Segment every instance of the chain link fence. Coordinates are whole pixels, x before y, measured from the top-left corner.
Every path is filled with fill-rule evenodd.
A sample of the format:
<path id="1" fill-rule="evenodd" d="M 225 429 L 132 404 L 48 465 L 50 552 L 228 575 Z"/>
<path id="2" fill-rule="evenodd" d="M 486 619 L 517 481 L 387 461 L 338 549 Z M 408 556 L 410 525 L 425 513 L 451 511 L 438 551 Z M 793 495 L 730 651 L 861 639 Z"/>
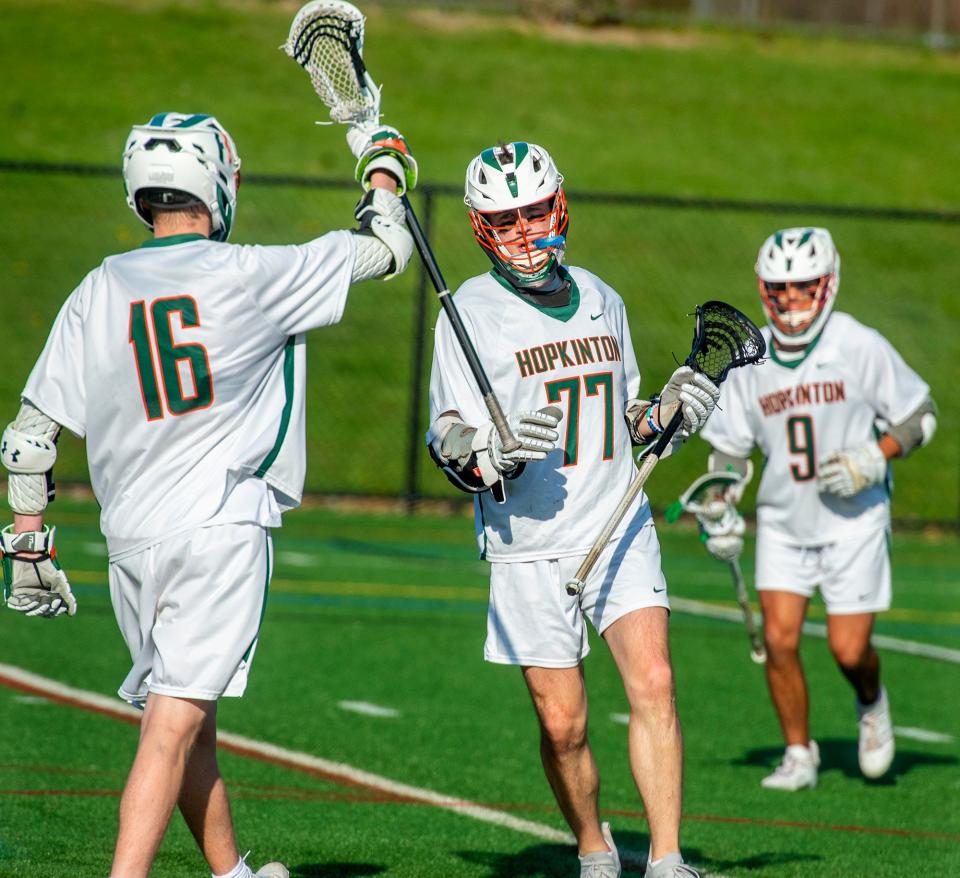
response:
<path id="1" fill-rule="evenodd" d="M 692 306 L 707 299 L 722 298 L 762 320 L 752 266 L 759 244 L 772 230 L 789 225 L 814 224 L 830 227 L 844 260 L 838 307 L 881 331 L 931 385 L 941 411 L 940 430 L 932 445 L 896 466 L 895 515 L 901 519 L 954 523 L 960 521 L 960 402 L 952 376 L 960 359 L 956 291 L 960 286 L 960 213 L 606 194 L 568 191 L 571 217 L 567 262 L 589 268 L 617 289 L 625 300 L 642 375 L 642 393 L 656 392 L 689 348 Z M 389 282 L 366 282 L 352 290 L 342 324 L 313 333 L 308 339 L 308 491 L 321 493 L 405 498 L 412 508 L 422 499 L 454 497 L 456 493 L 430 461 L 423 446 L 433 328 L 440 307 L 416 257 L 408 272 Z M 106 255 L 138 246 L 144 232 L 123 204 L 121 182 L 115 168 L 35 165 L 0 163 L 6 221 L 0 225 L 4 320 L 0 389 L 10 412 L 64 296 Z M 334 228 L 350 226 L 357 185 L 352 181 L 252 175 L 244 180 L 234 238 L 237 243 L 285 243 L 306 240 Z M 470 231 L 459 187 L 423 185 L 412 196 L 450 289 L 490 266 Z M 649 488 L 655 506 L 665 506 L 704 468 L 707 446 L 698 441 L 659 470 Z M 82 442 L 65 437 L 57 472 L 60 480 L 86 480 Z"/>

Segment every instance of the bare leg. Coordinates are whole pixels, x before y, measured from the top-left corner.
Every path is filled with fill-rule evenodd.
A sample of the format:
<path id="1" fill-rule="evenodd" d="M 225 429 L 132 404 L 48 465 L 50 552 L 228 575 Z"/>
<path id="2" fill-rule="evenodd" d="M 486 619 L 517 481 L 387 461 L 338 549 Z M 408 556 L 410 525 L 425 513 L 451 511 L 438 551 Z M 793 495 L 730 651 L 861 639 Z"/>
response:
<path id="1" fill-rule="evenodd" d="M 167 828 L 173 808 L 181 792 L 186 767 L 195 742 L 208 714 L 215 709 L 215 702 L 182 699 L 150 693 L 142 721 L 138 749 L 121 798 L 118 837 L 111 873 L 114 878 L 147 878 L 158 848 Z"/>
<path id="2" fill-rule="evenodd" d="M 630 707 L 628 738 L 631 769 L 646 812 L 651 837 L 650 858 L 657 861 L 669 853 L 679 852 L 679 831 L 682 803 L 682 733 L 676 709 L 674 683 L 669 651 L 667 627 L 668 613 L 664 608 L 648 608 L 631 612 L 608 627 L 603 635 L 609 646 L 622 678 Z"/>
<path id="3" fill-rule="evenodd" d="M 880 691 L 879 657 L 870 640 L 876 614 L 868 614 L 836 615 L 827 617 L 828 640 L 831 651 L 841 671 L 854 688 L 861 704 L 867 705 L 875 703 Z"/>
<path id="4" fill-rule="evenodd" d="M 781 727 L 786 745 L 809 745 L 809 709 L 808 690 L 799 653 L 799 645 L 808 599 L 802 596 L 788 592 L 762 590 L 759 594 L 764 620 L 764 636 L 768 657 L 765 667 L 768 686 Z"/>
<path id="5" fill-rule="evenodd" d="M 214 708 L 207 715 L 187 764 L 178 804 L 183 816 L 213 874 L 225 874 L 235 867 L 239 858 L 226 788 L 219 771 L 216 753 L 216 702 Z"/>
<path id="6" fill-rule="evenodd" d="M 545 772 L 561 811 L 578 841 L 580 854 L 609 850 L 600 831 L 598 808 L 599 775 L 587 738 L 587 701 L 582 665 L 573 668 L 553 669 L 525 666 L 522 671 L 541 726 L 540 754 Z"/>

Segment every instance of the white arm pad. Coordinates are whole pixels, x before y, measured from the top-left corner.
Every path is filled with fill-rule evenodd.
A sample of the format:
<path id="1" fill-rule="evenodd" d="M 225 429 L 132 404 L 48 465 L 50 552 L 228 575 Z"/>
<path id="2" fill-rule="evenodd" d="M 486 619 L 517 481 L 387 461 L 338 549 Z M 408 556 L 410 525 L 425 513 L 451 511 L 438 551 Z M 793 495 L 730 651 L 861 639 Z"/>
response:
<path id="1" fill-rule="evenodd" d="M 41 514 L 46 507 L 49 498 L 50 484 L 47 475 L 54 465 L 57 455 L 55 441 L 61 426 L 25 401 L 15 421 L 7 426 L 0 440 L 0 461 L 10 473 L 8 481 L 8 503 L 15 513 L 29 515 Z"/>
<path id="2" fill-rule="evenodd" d="M 381 276 L 388 279 L 402 272 L 406 267 L 412 254 L 414 245 L 413 239 L 405 224 L 405 209 L 402 202 L 395 194 L 384 188 L 375 188 L 368 191 L 361 200 L 355 215 L 360 224 L 357 238 L 371 237 L 389 252 L 390 260 L 385 267 L 375 273 L 369 273 L 374 266 L 370 264 L 364 266 L 360 264 L 362 256 L 370 257 L 371 251 L 366 244 L 362 250 L 358 247 L 352 280 L 356 281 Z M 377 259 L 378 267 L 382 259 L 382 254 Z"/>

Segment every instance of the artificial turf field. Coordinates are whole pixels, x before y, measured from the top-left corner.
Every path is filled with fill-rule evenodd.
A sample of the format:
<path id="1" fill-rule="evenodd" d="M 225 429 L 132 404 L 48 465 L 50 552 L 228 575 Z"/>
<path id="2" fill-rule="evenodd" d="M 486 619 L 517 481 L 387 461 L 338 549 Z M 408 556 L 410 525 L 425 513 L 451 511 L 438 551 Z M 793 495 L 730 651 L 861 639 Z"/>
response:
<path id="1" fill-rule="evenodd" d="M 222 756 L 242 848 L 252 848 L 251 863 L 282 858 L 295 876 L 421 876 L 425 878 L 549 878 L 576 874 L 574 851 L 557 833 L 566 830 L 538 765 L 535 722 L 518 671 L 483 663 L 485 565 L 475 559 L 470 519 L 459 515 L 403 517 L 314 509 L 292 513 L 275 536 L 276 566 L 267 615 L 247 696 L 221 704 L 220 728 L 258 741 L 241 756 L 235 743 Z M 809 636 L 803 653 L 812 690 L 812 728 L 824 758 L 818 789 L 789 795 L 760 789 L 759 780 L 780 758 L 781 741 L 759 668 L 750 662 L 742 626 L 684 610 L 672 614 L 671 635 L 686 748 L 684 848 L 689 859 L 711 875 L 744 878 L 827 876 L 882 878 L 923 872 L 960 875 L 960 707 L 958 673 L 960 544 L 953 538 L 902 534 L 894 538 L 895 607 L 877 626 L 883 635 L 943 648 L 940 658 L 883 650 L 883 666 L 898 729 L 898 755 L 888 779 L 866 783 L 857 773 L 852 695 L 831 664 L 824 640 Z M 81 603 L 75 619 L 35 620 L 0 612 L 0 737 L 0 877 L 57 878 L 108 875 L 118 798 L 136 743 L 133 723 L 10 686 L 10 665 L 109 698 L 127 670 L 127 658 L 107 598 L 104 551 L 93 503 L 62 497 L 51 510 L 61 556 Z M 591 701 L 591 739 L 602 776 L 601 805 L 622 849 L 646 851 L 646 826 L 626 761 L 625 697 L 605 646 L 595 638 L 586 669 Z M 727 570 L 706 557 L 690 529 L 658 524 L 672 598 L 732 608 Z M 208 874 L 180 818 L 175 816 L 153 874 L 162 878 Z M 450 795 L 461 804 L 439 808 L 425 791 Z M 359 712 L 351 702 L 377 706 L 381 715 Z M 318 760 L 330 760 L 373 775 L 360 775 Z M 417 789 L 389 788 L 383 778 Z"/>

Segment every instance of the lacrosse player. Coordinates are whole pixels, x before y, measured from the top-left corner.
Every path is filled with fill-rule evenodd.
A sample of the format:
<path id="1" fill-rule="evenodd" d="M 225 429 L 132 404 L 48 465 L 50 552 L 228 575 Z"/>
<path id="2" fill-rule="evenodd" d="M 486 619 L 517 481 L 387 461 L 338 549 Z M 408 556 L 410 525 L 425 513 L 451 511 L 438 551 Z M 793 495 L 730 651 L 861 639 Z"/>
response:
<path id="1" fill-rule="evenodd" d="M 707 378 L 684 366 L 674 372 L 658 400 L 638 400 L 640 376 L 620 295 L 589 271 L 562 265 L 568 217 L 561 176 L 547 151 L 533 143 L 515 142 L 484 150 L 467 168 L 465 198 L 475 236 L 492 263 L 492 271 L 464 282 L 454 298 L 521 447 L 505 453 L 445 314 L 438 319 L 430 391 L 431 426 L 427 438 L 432 457 L 457 487 L 475 494 L 476 530 L 482 556 L 492 564 L 485 660 L 520 667 L 540 722 L 542 765 L 564 816 L 577 838 L 583 878 L 613 878 L 620 875 L 619 858 L 608 825 L 598 820 L 598 774 L 587 738 L 587 706 L 582 663 L 589 650 L 585 618 L 605 637 L 621 673 L 630 703 L 629 743 L 631 766 L 649 819 L 651 841 L 647 878 L 696 878 L 679 853 L 682 745 L 667 638 L 669 603 L 651 511 L 642 492 L 615 532 L 580 597 L 568 595 L 564 587 L 635 476 L 631 445 L 654 441 L 679 405 L 684 415 L 676 446 L 703 425 L 720 392 Z"/>
<path id="2" fill-rule="evenodd" d="M 356 211 L 358 230 L 332 232 L 302 245 L 259 247 L 226 244 L 235 216 L 240 160 L 232 138 L 213 116 L 163 113 L 132 129 L 122 156 L 128 205 L 154 234 L 140 249 L 107 258 L 67 298 L 25 387 L 19 414 L 2 434 L 2 461 L 9 472 L 8 495 L 15 522 L 1 531 L 7 606 L 35 617 L 76 613 L 76 602 L 54 552 L 55 529 L 43 524 L 61 427 L 85 438 L 91 479 L 109 552 L 109 584 L 113 607 L 133 662 L 118 694 L 144 708 L 139 747 L 122 798 L 112 878 L 146 878 L 175 804 L 179 806 L 215 877 L 253 878 L 236 845 L 228 801 L 216 759 L 216 707 L 220 696 L 242 696 L 256 647 L 272 568 L 271 528 L 281 525 L 281 513 L 300 504 L 305 468 L 304 393 L 305 331 L 339 322 L 351 283 L 403 271 L 413 249 L 397 190 L 415 184 L 416 164 L 397 131 L 371 125 L 349 130 L 348 141 L 358 160 L 356 174 L 365 192 Z M 281 864 L 267 864 L 256 875 L 282 878 L 288 873 Z"/>
<path id="3" fill-rule="evenodd" d="M 760 296 L 768 324 L 764 330 L 771 359 L 761 368 L 735 371 L 724 386 L 720 406 L 701 435 L 713 448 L 708 468 L 749 474 L 749 454 L 757 446 L 766 460 L 757 495 L 756 585 L 763 610 L 767 682 L 787 746 L 782 762 L 761 784 L 768 789 L 795 790 L 816 787 L 819 752 L 809 733 L 808 691 L 799 655 L 799 641 L 809 599 L 818 585 L 826 607 L 829 648 L 840 670 L 855 690 L 859 733 L 859 765 L 866 778 L 879 778 L 891 767 L 895 749 L 889 701 L 879 677 L 879 658 L 870 640 L 876 614 L 889 608 L 891 599 L 889 461 L 928 443 L 936 428 L 936 411 L 928 386 L 878 332 L 833 309 L 839 282 L 840 258 L 828 231 L 821 228 L 794 228 L 777 231 L 762 244 L 756 265 Z M 709 553 L 722 561 L 735 561 L 743 549 L 744 521 L 719 503 L 716 515 L 699 514 Z M 739 500 L 746 478 L 727 495 L 730 504 Z"/>

